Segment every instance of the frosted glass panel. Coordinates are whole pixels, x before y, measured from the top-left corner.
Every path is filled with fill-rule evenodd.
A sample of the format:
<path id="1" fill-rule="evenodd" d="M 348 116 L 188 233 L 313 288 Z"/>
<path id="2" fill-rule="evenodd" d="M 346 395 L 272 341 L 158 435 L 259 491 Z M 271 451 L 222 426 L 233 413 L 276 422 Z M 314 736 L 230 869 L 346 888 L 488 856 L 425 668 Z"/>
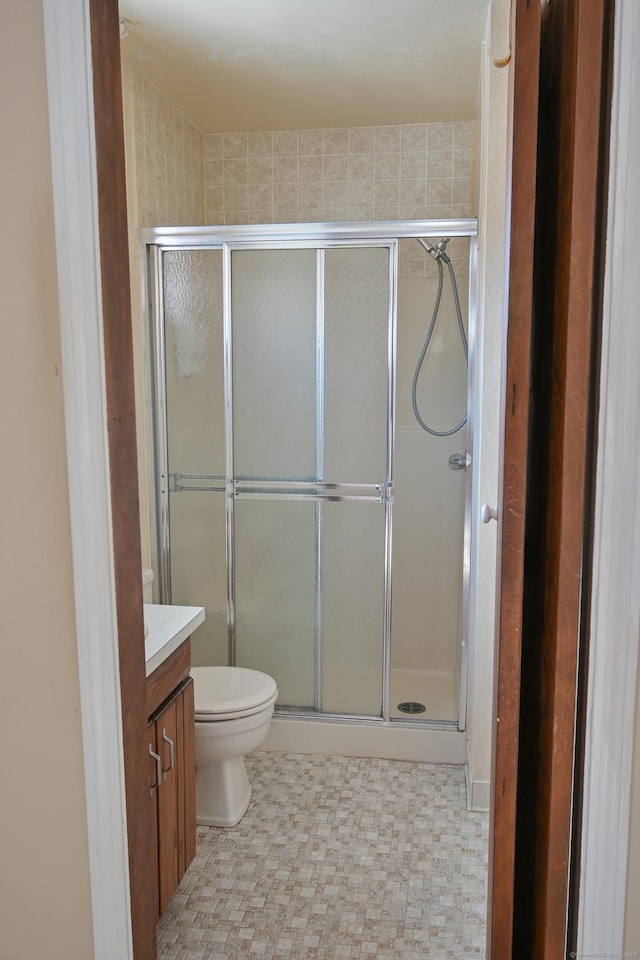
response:
<path id="1" fill-rule="evenodd" d="M 384 574 L 385 510 L 383 505 L 358 502 L 327 503 L 323 507 L 323 679 L 322 710 L 329 712 L 379 716 L 382 708 L 382 673 L 384 626 Z"/>
<path id="2" fill-rule="evenodd" d="M 382 482 L 386 477 L 389 298 L 389 250 L 385 248 L 340 248 L 325 251 L 325 417 L 324 478 L 331 482 Z"/>
<path id="3" fill-rule="evenodd" d="M 316 573 L 315 504 L 311 502 L 247 500 L 236 500 L 235 518 L 236 665 L 262 670 L 275 678 L 279 692 L 278 705 L 313 708 L 314 701 L 315 603 Z"/>
<path id="4" fill-rule="evenodd" d="M 194 665 L 225 665 L 230 661 L 227 628 L 227 599 L 225 512 L 225 497 L 223 493 L 201 492 L 182 492 L 170 494 L 171 571 L 173 604 L 204 606 L 206 613 L 205 621 L 194 633 L 192 639 L 192 661 Z"/>
<path id="5" fill-rule="evenodd" d="M 233 395 L 234 403 L 234 472 L 237 477 L 314 479 L 315 473 L 316 254 L 314 250 L 259 250 L 232 252 Z"/>
<path id="6" fill-rule="evenodd" d="M 398 432 L 396 447 L 396 497 L 394 509 L 394 548 L 393 665 L 406 669 L 410 666 L 455 674 L 459 655 L 464 522 L 465 474 L 448 470 L 447 457 L 454 445 L 450 444 L 442 450 L 443 439 L 408 430 Z M 460 450 L 465 450 L 465 430 L 456 439 Z"/>
<path id="7" fill-rule="evenodd" d="M 225 460 L 222 295 L 222 256 L 220 250 L 198 251 L 166 251 L 163 256 L 163 280 L 166 363 L 167 415 L 169 451 L 169 468 L 172 473 L 217 475 L 224 475 Z"/>

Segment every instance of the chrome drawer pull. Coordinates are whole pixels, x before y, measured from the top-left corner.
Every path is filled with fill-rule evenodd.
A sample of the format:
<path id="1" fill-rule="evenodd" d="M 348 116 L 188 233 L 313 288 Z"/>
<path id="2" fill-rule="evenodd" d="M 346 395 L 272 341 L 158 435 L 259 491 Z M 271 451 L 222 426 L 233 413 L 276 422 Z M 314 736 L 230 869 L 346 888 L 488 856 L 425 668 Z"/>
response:
<path id="1" fill-rule="evenodd" d="M 167 735 L 165 727 L 163 728 L 162 735 L 164 741 L 170 745 L 170 763 L 169 767 L 162 770 L 164 777 L 174 768 L 175 760 L 175 746 L 174 741 Z"/>
<path id="2" fill-rule="evenodd" d="M 162 773 L 163 775 L 161 757 L 153 751 L 151 742 L 149 745 L 149 755 L 155 760 L 156 766 L 156 782 L 150 785 L 150 793 L 159 786 L 162 781 Z"/>

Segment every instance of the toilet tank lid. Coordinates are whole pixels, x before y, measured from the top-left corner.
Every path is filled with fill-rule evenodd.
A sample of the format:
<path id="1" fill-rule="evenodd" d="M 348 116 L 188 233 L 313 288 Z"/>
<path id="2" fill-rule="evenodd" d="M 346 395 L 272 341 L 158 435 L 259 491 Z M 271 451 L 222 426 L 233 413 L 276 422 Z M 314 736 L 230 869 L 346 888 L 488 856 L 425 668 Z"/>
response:
<path id="1" fill-rule="evenodd" d="M 226 713 L 244 710 L 261 705 L 271 699 L 277 692 L 275 680 L 266 674 L 249 668 L 225 667 L 193 667 L 190 672 L 194 682 L 195 713 Z"/>

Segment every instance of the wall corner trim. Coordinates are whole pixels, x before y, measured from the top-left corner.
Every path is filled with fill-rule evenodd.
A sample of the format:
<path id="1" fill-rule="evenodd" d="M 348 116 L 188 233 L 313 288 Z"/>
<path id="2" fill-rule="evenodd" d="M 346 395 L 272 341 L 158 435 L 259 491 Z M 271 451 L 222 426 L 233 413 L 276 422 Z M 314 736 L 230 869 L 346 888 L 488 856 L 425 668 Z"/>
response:
<path id="1" fill-rule="evenodd" d="M 470 744 L 467 738 L 466 747 L 466 758 L 464 766 L 466 791 L 467 809 L 472 812 L 477 812 L 488 813 L 490 808 L 490 800 L 491 796 L 490 781 L 473 779 L 471 772 Z"/>

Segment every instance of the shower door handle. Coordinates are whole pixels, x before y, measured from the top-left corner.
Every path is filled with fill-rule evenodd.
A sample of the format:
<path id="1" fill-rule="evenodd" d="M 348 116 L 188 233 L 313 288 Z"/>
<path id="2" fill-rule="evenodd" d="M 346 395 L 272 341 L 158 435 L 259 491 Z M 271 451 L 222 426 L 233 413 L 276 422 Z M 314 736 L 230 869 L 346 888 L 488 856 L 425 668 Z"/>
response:
<path id="1" fill-rule="evenodd" d="M 468 452 L 466 450 L 464 454 L 454 453 L 449 457 L 448 462 L 449 469 L 456 471 L 466 470 L 471 463 L 471 458 Z"/>

